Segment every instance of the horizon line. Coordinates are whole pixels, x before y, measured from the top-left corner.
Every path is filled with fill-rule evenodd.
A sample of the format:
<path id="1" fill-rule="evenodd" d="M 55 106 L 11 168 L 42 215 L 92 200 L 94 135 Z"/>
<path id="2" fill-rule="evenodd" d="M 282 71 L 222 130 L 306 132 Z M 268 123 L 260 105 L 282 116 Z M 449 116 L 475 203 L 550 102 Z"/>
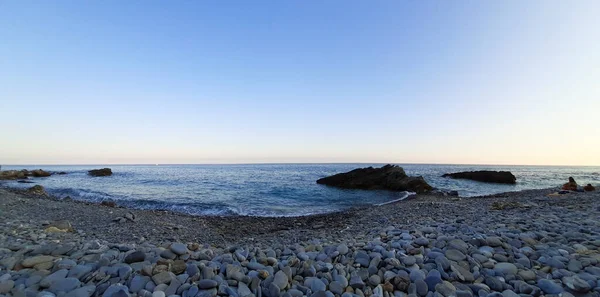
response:
<path id="1" fill-rule="evenodd" d="M 238 163 L 234 162 L 227 162 L 223 163 L 93 163 L 71 164 L 59 164 L 53 163 L 43 164 L 0 164 L 0 167 L 3 166 L 103 166 L 107 165 L 116 166 L 146 166 L 185 165 L 304 165 L 308 165 L 312 164 L 316 165 L 339 164 L 378 164 L 407 165 L 448 165 L 471 166 L 528 166 L 551 167 L 555 166 L 566 167 L 600 167 L 600 165 L 582 165 L 550 164 L 502 164 L 480 163 L 438 163 L 416 162 L 242 162 Z"/>

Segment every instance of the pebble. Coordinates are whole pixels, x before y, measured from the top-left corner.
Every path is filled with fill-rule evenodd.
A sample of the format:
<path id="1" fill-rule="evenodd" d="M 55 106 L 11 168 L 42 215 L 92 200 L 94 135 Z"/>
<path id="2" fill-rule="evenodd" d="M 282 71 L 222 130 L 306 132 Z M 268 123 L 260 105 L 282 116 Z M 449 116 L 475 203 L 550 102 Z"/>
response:
<path id="1" fill-rule="evenodd" d="M 53 261 L 55 258 L 51 256 L 43 255 L 38 255 L 40 256 L 36 256 L 28 258 L 22 261 L 21 264 L 24 267 L 28 268 L 33 267 L 40 264 Z"/>
<path id="2" fill-rule="evenodd" d="M 76 278 L 64 278 L 66 279 L 61 279 L 54 282 L 48 289 L 48 291 L 49 291 L 56 294 L 60 292 L 69 292 L 75 289 L 80 286 L 80 281 Z"/>
<path id="3" fill-rule="evenodd" d="M 170 250 L 177 255 L 183 255 L 189 252 L 188 251 L 186 244 L 180 243 L 175 242 L 177 243 L 172 243 L 170 246 Z"/>
<path id="4" fill-rule="evenodd" d="M 502 273 L 502 275 L 516 275 L 518 271 L 518 269 L 514 264 L 510 263 L 497 263 L 494 268 L 495 271 Z"/>
<path id="5" fill-rule="evenodd" d="M 12 290 L 14 286 L 15 282 L 12 280 L 5 280 L 0 283 L 0 294 L 6 294 Z"/>
<path id="6" fill-rule="evenodd" d="M 97 287 L 93 285 L 89 285 L 87 286 L 81 287 L 74 290 L 66 294 L 64 297 L 90 297 L 95 292 L 96 288 Z"/>
<path id="7" fill-rule="evenodd" d="M 114 284 L 109 287 L 106 290 L 103 294 L 102 297 L 122 297 L 129 296 L 128 287 L 121 284 Z"/>
<path id="8" fill-rule="evenodd" d="M 418 280 L 415 282 L 416 288 L 416 293 L 420 296 L 425 296 L 428 294 L 429 288 L 427 283 L 423 280 Z"/>
<path id="9" fill-rule="evenodd" d="M 461 251 L 454 249 L 450 249 L 445 252 L 446 259 L 447 258 L 453 261 L 462 261 L 466 259 L 466 257 Z"/>
<path id="10" fill-rule="evenodd" d="M 563 288 L 559 285 L 551 280 L 547 279 L 541 279 L 537 282 L 537 286 L 544 292 L 548 294 L 558 294 L 562 292 L 563 292 Z"/>
<path id="11" fill-rule="evenodd" d="M 211 289 L 217 287 L 218 285 L 217 281 L 209 279 L 203 279 L 198 282 L 198 287 L 201 289 Z"/>
<path id="12" fill-rule="evenodd" d="M 274 275 L 273 284 L 274 284 L 279 288 L 282 290 L 286 288 L 288 283 L 288 276 L 281 270 Z"/>
<path id="13" fill-rule="evenodd" d="M 130 254 L 125 257 L 124 262 L 128 264 L 140 262 L 142 262 L 145 260 L 146 254 L 141 251 L 136 251 Z"/>

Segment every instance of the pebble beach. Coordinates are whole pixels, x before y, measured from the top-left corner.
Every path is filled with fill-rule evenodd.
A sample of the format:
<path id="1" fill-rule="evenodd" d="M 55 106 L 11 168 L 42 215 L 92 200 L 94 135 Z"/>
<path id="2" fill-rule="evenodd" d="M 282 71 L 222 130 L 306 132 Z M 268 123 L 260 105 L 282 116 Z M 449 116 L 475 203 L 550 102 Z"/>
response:
<path id="1" fill-rule="evenodd" d="M 499 194 L 485 197 L 465 198 L 430 195 L 418 195 L 396 203 L 312 216 L 272 218 L 237 216 L 192 216 L 164 211 L 137 210 L 83 202 L 56 199 L 23 191 L 0 189 L 0 296 L 52 297 L 129 296 L 160 297 L 171 296 L 194 297 L 224 296 L 245 297 L 338 297 L 372 296 L 383 297 L 437 297 L 600 296 L 600 193 L 594 192 L 548 196 L 558 189 L 534 190 Z"/>

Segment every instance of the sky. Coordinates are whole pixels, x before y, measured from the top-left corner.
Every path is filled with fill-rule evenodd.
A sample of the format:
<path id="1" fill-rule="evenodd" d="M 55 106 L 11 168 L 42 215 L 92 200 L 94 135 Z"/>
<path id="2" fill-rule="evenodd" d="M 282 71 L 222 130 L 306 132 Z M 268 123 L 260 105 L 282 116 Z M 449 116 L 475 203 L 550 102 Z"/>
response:
<path id="1" fill-rule="evenodd" d="M 0 164 L 93 164 L 337 162 L 566 165 L 600 165 L 600 1 L 509 0 L 499 1 L 399 1 L 318 1 L 314 0 L 264 1 L 44 1 L 0 0 Z"/>

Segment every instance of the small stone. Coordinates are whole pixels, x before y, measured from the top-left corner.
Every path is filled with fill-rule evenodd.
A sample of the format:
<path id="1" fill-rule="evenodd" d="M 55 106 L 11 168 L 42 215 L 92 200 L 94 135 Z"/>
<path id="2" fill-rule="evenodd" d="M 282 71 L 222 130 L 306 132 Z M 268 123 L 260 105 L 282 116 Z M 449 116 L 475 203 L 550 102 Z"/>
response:
<path id="1" fill-rule="evenodd" d="M 172 243 L 170 247 L 170 250 L 174 253 L 178 255 L 183 255 L 188 253 L 188 250 L 186 245 L 182 243 Z"/>
<path id="2" fill-rule="evenodd" d="M 162 291 L 155 291 L 152 293 L 152 297 L 166 297 L 165 293 Z"/>
<path id="3" fill-rule="evenodd" d="M 171 266 L 171 270 L 174 274 L 178 275 L 184 272 L 187 268 L 185 261 L 181 260 L 175 260 L 172 264 Z"/>
<path id="4" fill-rule="evenodd" d="M 373 286 L 376 286 L 380 284 L 381 283 L 381 279 L 378 274 L 377 276 L 375 273 L 375 275 L 371 275 L 369 278 L 369 284 Z"/>
<path id="5" fill-rule="evenodd" d="M 69 292 L 79 287 L 80 285 L 80 281 L 76 278 L 64 278 L 66 279 L 61 279 L 53 283 L 48 289 L 51 292 L 56 294 L 59 292 Z"/>
<path id="6" fill-rule="evenodd" d="M 51 256 L 43 255 L 38 255 L 40 256 L 36 256 L 28 258 L 22 261 L 21 264 L 24 267 L 29 268 L 34 267 L 34 266 L 39 264 L 53 261 L 55 258 Z"/>
<path id="7" fill-rule="evenodd" d="M 274 274 L 274 276 L 273 283 L 278 286 L 281 290 L 283 290 L 287 287 L 288 283 L 288 276 L 281 270 Z"/>
<path id="8" fill-rule="evenodd" d="M 504 282 L 503 282 L 499 279 L 495 277 L 486 277 L 485 279 L 485 283 L 488 287 L 494 291 L 501 292 L 504 290 Z"/>
<path id="9" fill-rule="evenodd" d="M 217 287 L 218 285 L 217 281 L 209 279 L 203 279 L 198 282 L 198 287 L 201 289 L 211 289 Z"/>
<path id="10" fill-rule="evenodd" d="M 416 257 L 412 256 L 409 256 L 404 258 L 403 257 L 402 262 L 407 266 L 411 266 L 415 264 L 416 262 Z"/>
<path id="11" fill-rule="evenodd" d="M 40 282 L 40 287 L 45 288 L 49 287 L 55 282 L 59 280 L 64 279 L 66 278 L 69 272 L 69 270 L 65 269 L 61 269 L 43 278 Z"/>
<path id="12" fill-rule="evenodd" d="M 131 253 L 125 257 L 124 262 L 128 264 L 140 262 L 142 262 L 144 261 L 146 257 L 145 253 L 144 253 L 140 251 L 136 251 L 132 253 Z"/>
<path id="13" fill-rule="evenodd" d="M 436 285 L 435 290 L 437 292 L 441 294 L 445 297 L 448 297 L 455 296 L 456 289 L 454 285 L 447 281 L 443 281 L 442 283 Z"/>
<path id="14" fill-rule="evenodd" d="M 502 292 L 502 296 L 505 297 L 520 297 L 520 295 L 519 295 L 513 291 L 511 290 L 506 290 Z"/>
<path id="15" fill-rule="evenodd" d="M 150 277 L 147 276 L 137 275 L 132 278 L 130 285 L 130 290 L 135 293 L 139 291 L 144 288 L 145 288 L 146 284 L 150 281 Z"/>
<path id="16" fill-rule="evenodd" d="M 171 273 L 166 271 L 162 271 L 164 272 L 161 272 L 152 276 L 152 279 L 156 285 L 165 284 L 169 284 L 173 278 Z"/>
<path id="17" fill-rule="evenodd" d="M 324 282 L 319 279 L 315 278 L 312 282 L 311 285 L 311 289 L 313 292 L 324 291 L 326 290 L 326 286 Z"/>
<path id="18" fill-rule="evenodd" d="M 103 294 L 102 297 L 129 297 L 130 295 L 128 291 L 128 287 L 121 284 L 114 284 L 109 287 L 106 290 Z"/>
<path id="19" fill-rule="evenodd" d="M 573 291 L 580 293 L 586 293 L 590 291 L 591 287 L 589 283 L 579 277 L 575 275 L 576 276 L 570 277 L 564 277 L 562 280 L 563 284 Z"/>
<path id="20" fill-rule="evenodd" d="M 501 263 L 497 263 L 494 268 L 495 271 L 500 272 L 505 276 L 510 275 L 516 275 L 518 270 L 518 269 L 514 264 L 510 263 L 503 262 Z"/>
<path id="21" fill-rule="evenodd" d="M 340 295 L 344 293 L 344 288 L 340 282 L 336 281 L 332 281 L 329 285 L 329 290 L 335 294 L 336 294 Z"/>
<path id="22" fill-rule="evenodd" d="M 338 245 L 337 249 L 336 249 L 339 253 L 340 255 L 344 255 L 348 253 L 349 251 L 349 249 L 347 245 L 342 243 L 343 244 Z"/>
<path id="23" fill-rule="evenodd" d="M 66 294 L 64 297 L 89 297 L 95 292 L 96 288 L 96 286 L 94 285 L 87 285 L 89 286 L 82 287 L 74 290 Z"/>
<path id="24" fill-rule="evenodd" d="M 355 275 L 350 278 L 349 284 L 352 288 L 357 289 L 364 288 L 365 284 L 359 276 Z"/>
<path id="25" fill-rule="evenodd" d="M 450 268 L 457 276 L 461 281 L 466 282 L 473 282 L 475 279 L 472 273 L 468 270 L 459 265 L 456 265 L 452 264 Z"/>
<path id="26" fill-rule="evenodd" d="M 562 286 L 559 285 L 551 280 L 547 279 L 540 279 L 537 283 L 537 285 L 541 290 L 547 294 L 559 294 L 564 291 L 563 290 Z"/>
<path id="27" fill-rule="evenodd" d="M 534 271 L 530 270 L 521 270 L 519 271 L 518 272 L 518 276 L 519 276 L 525 281 L 529 281 L 534 280 L 536 279 L 536 275 Z"/>
<path id="28" fill-rule="evenodd" d="M 429 290 L 428 285 L 424 280 L 418 280 L 415 282 L 416 288 L 416 293 L 420 296 L 426 296 Z"/>
<path id="29" fill-rule="evenodd" d="M 0 294 L 6 294 L 10 292 L 13 288 L 15 283 L 13 280 L 7 280 L 0 282 Z"/>
<path id="30" fill-rule="evenodd" d="M 492 236 L 493 237 L 489 237 L 486 239 L 487 245 L 488 245 L 492 247 L 497 247 L 502 246 L 502 241 L 500 237 Z"/>
<path id="31" fill-rule="evenodd" d="M 433 291 L 436 285 L 442 282 L 441 276 L 439 275 L 439 271 L 437 274 L 431 274 L 427 276 L 424 280 L 430 290 Z M 431 270 L 436 272 L 438 271 L 436 270 Z M 414 282 L 416 283 L 418 280 Z"/>
<path id="32" fill-rule="evenodd" d="M 448 249 L 445 253 L 446 257 L 450 260 L 457 261 L 462 261 L 466 259 L 466 257 L 461 251 L 454 249 Z"/>

